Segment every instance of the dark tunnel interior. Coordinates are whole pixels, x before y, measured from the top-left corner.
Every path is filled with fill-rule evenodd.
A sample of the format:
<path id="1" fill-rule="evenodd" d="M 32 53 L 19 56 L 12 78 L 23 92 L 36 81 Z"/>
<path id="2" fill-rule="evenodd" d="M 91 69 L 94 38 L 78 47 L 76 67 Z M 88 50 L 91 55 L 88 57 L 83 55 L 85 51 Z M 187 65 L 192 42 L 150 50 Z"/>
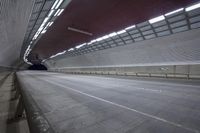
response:
<path id="1" fill-rule="evenodd" d="M 31 65 L 29 68 L 28 66 L 28 70 L 45 70 L 43 71 L 47 70 L 47 67 L 45 65 L 39 64 L 35 64 Z"/>

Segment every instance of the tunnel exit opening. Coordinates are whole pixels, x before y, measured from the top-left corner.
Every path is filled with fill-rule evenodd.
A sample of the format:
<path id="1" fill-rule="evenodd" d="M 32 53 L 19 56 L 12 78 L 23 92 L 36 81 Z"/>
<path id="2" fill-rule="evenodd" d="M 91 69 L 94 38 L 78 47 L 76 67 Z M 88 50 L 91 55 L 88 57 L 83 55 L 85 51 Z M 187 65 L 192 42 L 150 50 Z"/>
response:
<path id="1" fill-rule="evenodd" d="M 44 70 L 44 71 L 48 70 L 46 66 L 41 64 L 35 64 L 31 65 L 29 68 L 28 66 L 28 70 Z"/>

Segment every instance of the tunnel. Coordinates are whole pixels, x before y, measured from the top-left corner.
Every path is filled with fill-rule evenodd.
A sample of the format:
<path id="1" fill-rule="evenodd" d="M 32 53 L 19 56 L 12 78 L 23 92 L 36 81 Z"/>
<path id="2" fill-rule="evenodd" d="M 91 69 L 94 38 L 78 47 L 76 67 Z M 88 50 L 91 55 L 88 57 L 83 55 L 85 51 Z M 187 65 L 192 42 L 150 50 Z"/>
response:
<path id="1" fill-rule="evenodd" d="M 200 133 L 200 20 L 200 0 L 78 0 L 0 0 L 0 133 Z"/>
<path id="2" fill-rule="evenodd" d="M 47 67 L 45 65 L 41 64 L 34 64 L 30 66 L 29 65 L 28 70 L 47 70 Z"/>

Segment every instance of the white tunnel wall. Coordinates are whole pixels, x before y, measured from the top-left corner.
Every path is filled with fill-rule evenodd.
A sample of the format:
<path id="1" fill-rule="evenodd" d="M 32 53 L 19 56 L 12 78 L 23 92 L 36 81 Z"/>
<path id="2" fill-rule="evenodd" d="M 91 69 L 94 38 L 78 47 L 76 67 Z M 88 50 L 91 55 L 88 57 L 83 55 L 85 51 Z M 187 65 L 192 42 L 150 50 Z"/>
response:
<path id="1" fill-rule="evenodd" d="M 1 0 L 0 3 L 0 66 L 3 67 L 17 67 L 15 66 L 20 60 L 20 56 L 21 48 L 25 34 L 28 24 L 33 5 L 35 0 Z"/>
<path id="2" fill-rule="evenodd" d="M 175 34 L 169 36 L 157 38 L 155 39 L 138 42 L 128 45 L 122 46 L 90 53 L 83 55 L 71 57 L 58 57 L 53 60 L 50 60 L 46 62 L 49 68 L 72 68 L 105 67 L 109 67 L 142 66 L 147 66 L 172 65 L 195 64 L 200 64 L 200 29 L 195 29 L 197 30 L 193 30 Z"/>

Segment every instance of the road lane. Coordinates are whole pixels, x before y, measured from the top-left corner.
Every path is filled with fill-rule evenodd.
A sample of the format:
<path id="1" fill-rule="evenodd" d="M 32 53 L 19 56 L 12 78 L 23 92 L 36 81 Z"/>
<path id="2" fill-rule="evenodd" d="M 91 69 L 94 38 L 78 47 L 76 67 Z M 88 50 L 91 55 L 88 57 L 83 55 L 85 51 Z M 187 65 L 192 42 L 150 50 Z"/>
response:
<path id="1" fill-rule="evenodd" d="M 200 124 L 200 86 L 196 85 L 175 83 L 164 83 L 152 81 L 143 81 L 124 79 L 120 79 L 104 77 L 72 75 L 68 75 L 55 73 L 37 72 L 25 71 L 18 74 L 29 88 L 28 90 L 36 101 L 55 130 L 59 132 L 136 132 L 167 132 L 196 132 L 196 133 L 200 131 L 199 122 Z"/>

